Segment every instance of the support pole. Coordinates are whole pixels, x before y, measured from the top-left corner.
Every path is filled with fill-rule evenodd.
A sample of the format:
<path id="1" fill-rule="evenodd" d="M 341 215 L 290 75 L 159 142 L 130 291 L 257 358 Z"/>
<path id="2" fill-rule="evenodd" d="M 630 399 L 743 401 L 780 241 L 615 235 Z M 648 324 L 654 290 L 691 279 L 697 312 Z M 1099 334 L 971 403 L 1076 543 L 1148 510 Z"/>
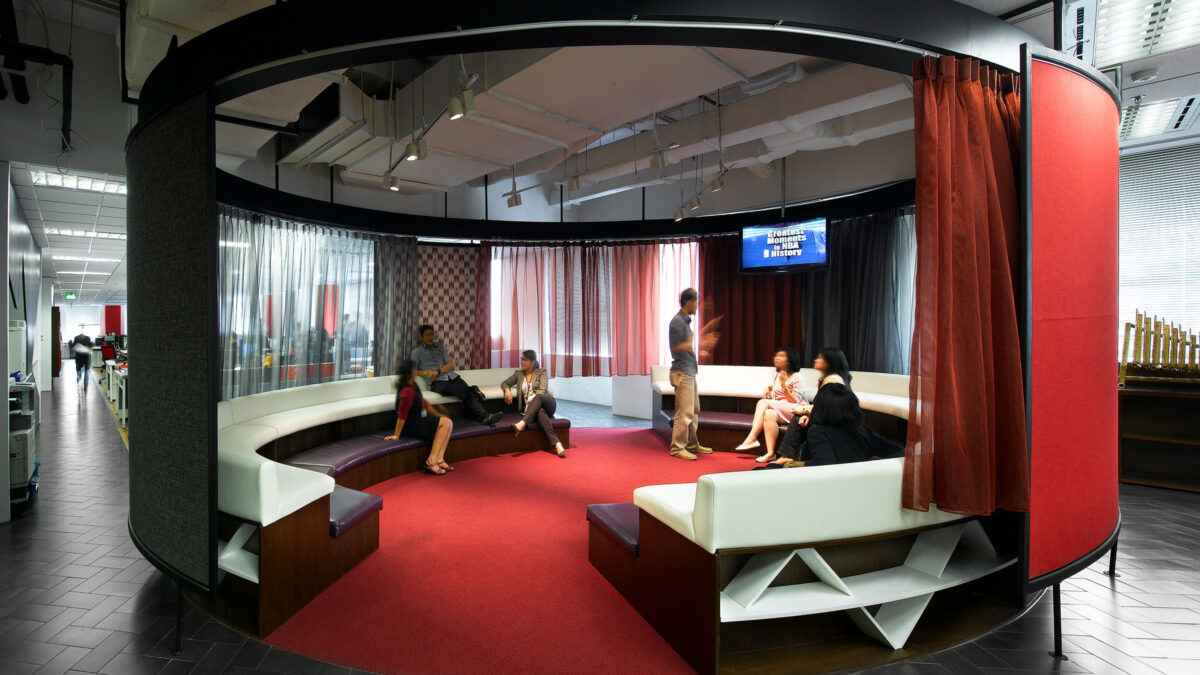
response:
<path id="1" fill-rule="evenodd" d="M 1116 578 L 1120 576 L 1116 571 L 1116 558 L 1118 541 L 1115 539 L 1113 545 L 1110 550 L 1109 563 L 1107 574 L 1111 578 Z"/>
<path id="2" fill-rule="evenodd" d="M 175 638 L 174 642 L 173 655 L 178 656 L 182 654 L 182 628 L 183 606 L 183 597 L 182 586 L 177 584 L 177 607 L 175 633 Z"/>
<path id="3" fill-rule="evenodd" d="M 1054 650 L 1048 654 L 1058 660 L 1065 661 L 1069 659 L 1062 652 L 1061 600 L 1060 597 L 1060 584 L 1056 582 L 1053 586 L 1053 606 Z"/>

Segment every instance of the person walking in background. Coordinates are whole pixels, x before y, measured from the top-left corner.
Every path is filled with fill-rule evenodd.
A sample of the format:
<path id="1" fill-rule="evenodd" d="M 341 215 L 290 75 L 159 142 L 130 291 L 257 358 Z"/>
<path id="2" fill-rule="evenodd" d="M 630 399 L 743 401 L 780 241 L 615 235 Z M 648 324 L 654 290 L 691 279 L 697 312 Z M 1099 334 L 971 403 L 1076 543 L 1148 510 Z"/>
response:
<path id="1" fill-rule="evenodd" d="M 486 398 L 478 388 L 470 386 L 455 370 L 455 363 L 441 343 L 437 342 L 433 326 L 423 325 L 418 328 L 420 343 L 412 352 L 411 359 L 415 365 L 415 374 L 427 378 L 430 382 L 430 389 L 436 393 L 447 396 L 457 397 L 465 404 L 469 417 L 483 424 L 493 427 L 502 415 L 498 413 L 489 414 L 482 404 Z"/>
<path id="2" fill-rule="evenodd" d="M 549 443 L 559 457 L 565 457 L 565 449 L 554 431 L 551 420 L 556 409 L 556 401 L 547 388 L 547 372 L 537 363 L 537 354 L 532 350 L 525 350 L 520 361 L 521 367 L 501 383 L 506 403 L 511 404 L 515 398 L 519 400 L 519 409 L 523 411 L 523 418 L 512 426 L 517 436 L 535 420 Z"/>
<path id="3" fill-rule="evenodd" d="M 689 287 L 680 294 L 680 310 L 670 321 L 668 329 L 669 345 L 673 356 L 670 372 L 670 380 L 675 395 L 675 413 L 670 451 L 671 456 L 687 460 L 697 460 L 697 454 L 712 454 L 712 449 L 699 444 L 697 436 L 700 406 L 696 383 L 696 376 L 698 368 L 697 351 L 693 344 L 695 336 L 691 328 L 692 315 L 696 313 L 698 302 L 698 292 Z M 709 322 L 701 331 L 699 342 L 699 354 L 708 357 L 715 346 L 718 336 L 714 330 L 719 321 L 719 317 Z"/>
<path id="4" fill-rule="evenodd" d="M 419 388 L 415 382 L 414 366 L 412 360 L 404 360 L 399 365 L 397 372 L 397 393 L 395 403 L 397 418 L 394 434 L 384 440 L 397 440 L 402 436 L 422 440 L 429 446 L 430 453 L 422 469 L 427 474 L 442 475 L 455 469 L 444 460 L 445 454 L 453 424 L 450 418 L 441 414 L 429 415 L 430 406 L 424 399 Z"/>
<path id="5" fill-rule="evenodd" d="M 69 344 L 75 363 L 77 375 L 77 384 L 82 382 L 82 391 L 86 392 L 88 387 L 88 378 L 87 371 L 91 366 L 92 351 L 94 344 L 91 338 L 81 332 L 71 340 Z"/>

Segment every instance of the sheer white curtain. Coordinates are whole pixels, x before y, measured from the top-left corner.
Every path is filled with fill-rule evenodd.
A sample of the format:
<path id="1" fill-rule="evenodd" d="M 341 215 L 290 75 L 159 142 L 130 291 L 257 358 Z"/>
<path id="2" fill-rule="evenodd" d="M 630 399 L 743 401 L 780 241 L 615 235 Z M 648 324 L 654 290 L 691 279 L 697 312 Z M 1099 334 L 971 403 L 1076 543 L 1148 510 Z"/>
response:
<path id="1" fill-rule="evenodd" d="M 296 222 L 220 205 L 220 330 L 222 338 L 222 399 L 343 378 L 364 376 L 371 358 L 373 317 L 373 242 L 361 233 Z"/>

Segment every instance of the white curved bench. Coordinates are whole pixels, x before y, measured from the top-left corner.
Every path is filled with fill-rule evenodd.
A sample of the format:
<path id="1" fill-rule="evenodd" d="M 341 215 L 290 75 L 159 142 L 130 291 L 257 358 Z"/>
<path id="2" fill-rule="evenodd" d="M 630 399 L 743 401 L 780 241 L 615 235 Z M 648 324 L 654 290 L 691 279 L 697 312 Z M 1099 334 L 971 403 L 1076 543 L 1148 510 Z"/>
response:
<path id="1" fill-rule="evenodd" d="M 259 449 L 275 440 L 310 427 L 390 410 L 395 401 L 395 381 L 393 377 L 364 378 L 296 387 L 242 397 L 218 403 L 218 510 L 260 525 L 268 525 L 333 492 L 334 480 L 328 476 L 275 462 L 256 453 Z M 500 383 L 513 371 L 509 369 L 486 369 L 460 372 L 467 381 L 478 386 L 490 398 L 502 397 Z M 425 378 L 417 378 L 427 401 L 433 404 L 457 403 L 460 399 L 440 395 L 429 390 Z"/>
<path id="2" fill-rule="evenodd" d="M 700 396 L 713 396 L 758 399 L 776 374 L 773 367 L 700 365 L 697 374 L 697 391 Z M 908 397 L 909 377 L 905 375 L 859 371 L 851 371 L 852 379 L 850 385 L 858 398 L 862 409 L 878 412 L 907 420 L 909 409 Z M 674 395 L 674 390 L 669 379 L 669 366 L 652 366 L 651 371 L 651 387 L 659 395 Z M 811 401 L 816 394 L 819 372 L 810 368 L 805 368 L 800 371 L 804 378 L 805 396 Z"/>
<path id="3" fill-rule="evenodd" d="M 844 611 L 861 630 L 896 650 L 903 647 L 934 593 L 980 579 L 1012 565 L 1016 559 L 998 556 L 977 518 L 939 511 L 934 504 L 926 513 L 901 508 L 903 457 L 829 466 L 703 475 L 694 483 L 644 486 L 633 491 L 633 506 L 607 505 L 592 508 L 637 508 L 637 524 L 614 539 L 613 532 L 634 518 L 593 521 L 588 558 L 688 662 L 702 672 L 718 670 L 724 626 L 773 619 L 803 620 L 807 616 Z M 755 633 L 783 643 L 762 643 L 756 650 L 787 646 L 803 628 Z M 788 581 L 787 568 L 795 558 L 812 573 Z M 906 556 L 902 548 L 878 540 L 909 536 L 914 541 Z M 878 547 L 879 557 L 846 546 Z M 857 568 L 841 573 L 849 559 L 858 560 Z M 613 545 L 623 538 L 634 546 Z"/>

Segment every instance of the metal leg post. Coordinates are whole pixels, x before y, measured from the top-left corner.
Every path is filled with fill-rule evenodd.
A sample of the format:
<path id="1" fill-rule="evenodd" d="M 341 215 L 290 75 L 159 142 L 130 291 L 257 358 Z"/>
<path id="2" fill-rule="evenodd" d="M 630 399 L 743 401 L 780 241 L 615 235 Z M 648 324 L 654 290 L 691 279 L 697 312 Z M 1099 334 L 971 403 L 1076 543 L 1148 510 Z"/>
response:
<path id="1" fill-rule="evenodd" d="M 1048 654 L 1058 660 L 1065 661 L 1069 659 L 1062 652 L 1061 600 L 1060 597 L 1060 585 L 1056 582 L 1053 586 L 1053 612 L 1054 634 L 1054 650 Z"/>

